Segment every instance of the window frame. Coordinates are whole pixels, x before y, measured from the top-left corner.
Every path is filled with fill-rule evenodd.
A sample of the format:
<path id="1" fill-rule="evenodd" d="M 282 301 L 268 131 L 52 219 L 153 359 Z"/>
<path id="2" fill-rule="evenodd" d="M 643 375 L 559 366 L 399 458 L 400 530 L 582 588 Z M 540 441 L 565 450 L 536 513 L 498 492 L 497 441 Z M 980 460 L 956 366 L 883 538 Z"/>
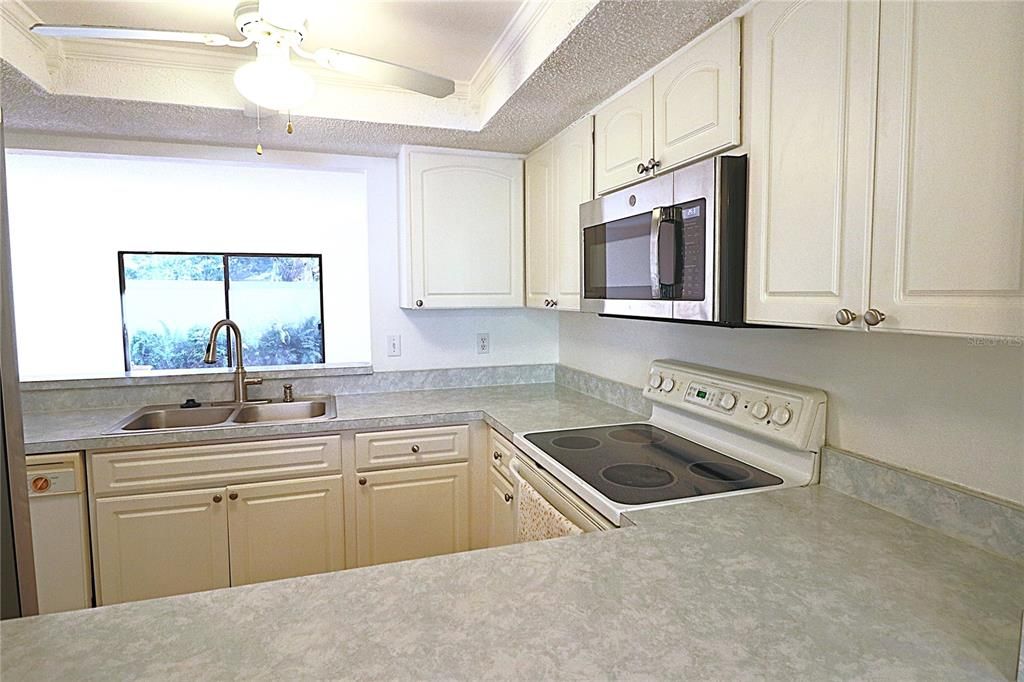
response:
<path id="1" fill-rule="evenodd" d="M 324 275 L 322 254 L 306 253 L 290 253 L 184 251 L 119 250 L 117 254 L 120 307 L 122 326 L 122 341 L 125 372 L 130 373 L 134 371 L 131 366 L 129 341 L 125 313 L 125 305 L 126 281 L 124 267 L 124 255 L 196 256 L 221 256 L 224 274 L 223 285 L 225 318 L 230 319 L 230 276 L 229 257 L 259 257 L 308 258 L 317 260 L 319 273 L 320 345 L 322 364 L 326 364 L 326 333 L 324 301 Z M 229 341 L 226 345 L 226 364 L 229 368 L 234 366 L 232 345 Z M 293 365 L 297 367 L 307 367 L 315 365 Z M 205 371 L 200 368 L 197 372 Z"/>

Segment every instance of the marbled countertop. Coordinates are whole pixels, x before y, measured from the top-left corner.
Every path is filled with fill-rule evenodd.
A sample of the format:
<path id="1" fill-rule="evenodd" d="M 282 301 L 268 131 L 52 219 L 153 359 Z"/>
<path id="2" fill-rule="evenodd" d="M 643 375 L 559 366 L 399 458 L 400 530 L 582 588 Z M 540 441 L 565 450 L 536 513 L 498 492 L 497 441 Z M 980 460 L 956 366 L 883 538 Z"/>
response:
<path id="1" fill-rule="evenodd" d="M 875 679 L 908 680 L 1013 679 L 1024 594 L 1024 568 L 820 486 L 719 499 L 635 513 L 638 526 L 606 532 L 13 621 L 0 625 L 3 654 L 0 669 L 4 680 L 101 679 L 559 679 Z"/>
<path id="2" fill-rule="evenodd" d="M 535 384 L 339 395 L 335 397 L 338 415 L 335 419 L 284 424 L 238 425 L 143 433 L 107 434 L 119 421 L 133 412 L 134 408 L 97 409 L 24 414 L 26 452 L 36 453 L 158 445 L 238 438 L 258 438 L 359 429 L 456 422 L 482 419 L 509 438 L 519 432 L 641 420 L 646 418 L 554 383 Z"/>
<path id="3" fill-rule="evenodd" d="M 821 486 L 702 501 L 629 514 L 637 526 L 612 531 L 61 614 L 0 623 L 0 672 L 3 679 L 555 679 L 1003 679 L 1014 676 L 1024 596 L 1024 565 L 992 555 Z M 226 427 L 150 434 L 102 435 L 131 409 L 28 414 L 25 423 L 30 452 L 121 447 L 484 419 L 503 433 L 629 421 L 639 416 L 552 383 L 337 396 L 338 420 L 300 424 Z"/>

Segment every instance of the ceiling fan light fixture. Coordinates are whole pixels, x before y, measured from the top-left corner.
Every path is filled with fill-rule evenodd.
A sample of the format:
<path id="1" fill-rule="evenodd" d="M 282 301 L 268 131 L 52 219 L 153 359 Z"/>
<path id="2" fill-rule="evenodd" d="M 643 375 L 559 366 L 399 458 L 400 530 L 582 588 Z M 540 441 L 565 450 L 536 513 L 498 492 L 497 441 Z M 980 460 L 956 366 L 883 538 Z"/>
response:
<path id="1" fill-rule="evenodd" d="M 234 83 L 238 91 L 249 101 L 261 107 L 278 111 L 283 111 L 295 109 L 311 97 L 316 87 L 311 76 L 290 62 L 290 50 L 287 46 L 277 45 L 257 45 L 258 54 L 256 60 L 245 64 L 236 70 L 234 77 Z"/>

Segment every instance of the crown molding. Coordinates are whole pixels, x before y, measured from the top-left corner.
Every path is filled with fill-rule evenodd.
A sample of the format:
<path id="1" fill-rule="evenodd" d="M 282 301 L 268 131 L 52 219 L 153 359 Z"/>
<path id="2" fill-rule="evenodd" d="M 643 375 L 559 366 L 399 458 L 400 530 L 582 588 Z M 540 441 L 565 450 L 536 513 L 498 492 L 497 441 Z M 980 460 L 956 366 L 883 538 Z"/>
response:
<path id="1" fill-rule="evenodd" d="M 534 29 L 537 24 L 556 0 L 524 0 L 515 14 L 479 66 L 470 81 L 474 92 L 484 91 L 491 85 L 501 69 L 512 59 L 516 52 Z"/>
<path id="2" fill-rule="evenodd" d="M 46 40 L 30 31 L 30 27 L 41 22 L 39 16 L 20 0 L 1 0 L 0 5 L 0 19 L 12 29 L 21 35 L 41 51 L 46 51 L 49 46 Z"/>

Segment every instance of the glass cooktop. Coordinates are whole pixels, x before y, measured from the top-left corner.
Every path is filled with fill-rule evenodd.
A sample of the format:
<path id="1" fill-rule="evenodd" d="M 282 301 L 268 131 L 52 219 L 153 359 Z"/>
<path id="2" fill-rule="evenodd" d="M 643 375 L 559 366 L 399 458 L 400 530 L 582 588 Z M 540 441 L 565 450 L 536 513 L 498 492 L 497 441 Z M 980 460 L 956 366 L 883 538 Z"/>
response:
<path id="1" fill-rule="evenodd" d="M 783 480 L 771 474 L 649 424 L 636 423 L 527 434 L 525 438 L 609 499 L 622 504 L 644 504 L 782 484 Z"/>

